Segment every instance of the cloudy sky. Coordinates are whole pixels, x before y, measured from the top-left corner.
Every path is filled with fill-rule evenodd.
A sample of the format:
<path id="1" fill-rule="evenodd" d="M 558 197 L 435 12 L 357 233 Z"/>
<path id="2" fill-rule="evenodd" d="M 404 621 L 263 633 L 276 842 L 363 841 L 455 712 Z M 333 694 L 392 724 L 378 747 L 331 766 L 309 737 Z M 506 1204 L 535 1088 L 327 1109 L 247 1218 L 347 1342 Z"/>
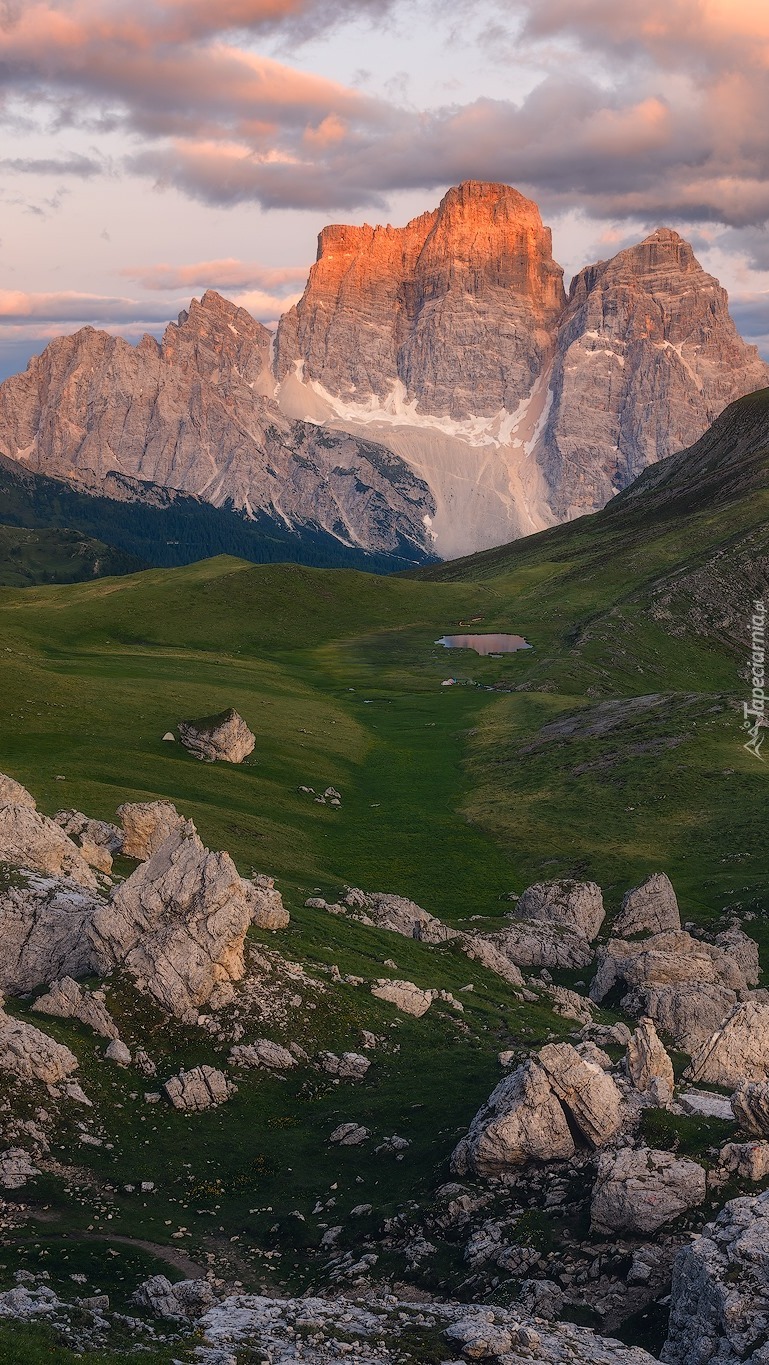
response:
<path id="1" fill-rule="evenodd" d="M 437 202 L 449 185 L 468 178 L 508 181 L 536 199 L 553 230 L 555 254 L 569 275 L 665 222 L 691 238 L 702 262 L 727 285 L 741 331 L 769 354 L 769 0 L 398 0 L 0 0 L 0 78 L 1 84 L 0 375 L 15 371 L 53 335 L 92 322 L 136 340 L 146 329 L 154 333 L 205 287 L 217 287 L 270 324 L 297 295 L 314 254 L 317 232 L 328 221 L 403 223 Z"/>

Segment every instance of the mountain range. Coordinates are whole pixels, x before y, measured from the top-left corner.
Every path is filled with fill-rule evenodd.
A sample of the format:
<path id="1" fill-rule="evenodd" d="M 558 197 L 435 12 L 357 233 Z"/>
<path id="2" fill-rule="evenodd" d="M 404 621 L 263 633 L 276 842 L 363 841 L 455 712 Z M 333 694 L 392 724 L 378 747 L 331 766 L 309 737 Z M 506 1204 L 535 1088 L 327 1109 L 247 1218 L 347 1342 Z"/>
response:
<path id="1" fill-rule="evenodd" d="M 153 503 L 181 495 L 235 514 L 233 532 L 252 520 L 266 540 L 294 550 L 307 539 L 390 568 L 472 553 L 599 509 L 650 465 L 696 442 L 730 401 L 769 384 L 769 368 L 737 333 L 722 286 L 700 266 L 689 244 L 667 227 L 574 277 L 568 296 L 537 206 L 509 186 L 469 181 L 450 190 L 439 206 L 401 228 L 329 226 L 320 234 L 317 259 L 300 302 L 282 317 L 275 338 L 243 309 L 209 290 L 168 326 L 160 343 L 147 335 L 136 346 L 89 327 L 55 340 L 20 374 L 0 385 L 0 452 L 32 473 L 66 482 L 84 495 Z M 147 546 L 122 545 L 146 557 Z"/>

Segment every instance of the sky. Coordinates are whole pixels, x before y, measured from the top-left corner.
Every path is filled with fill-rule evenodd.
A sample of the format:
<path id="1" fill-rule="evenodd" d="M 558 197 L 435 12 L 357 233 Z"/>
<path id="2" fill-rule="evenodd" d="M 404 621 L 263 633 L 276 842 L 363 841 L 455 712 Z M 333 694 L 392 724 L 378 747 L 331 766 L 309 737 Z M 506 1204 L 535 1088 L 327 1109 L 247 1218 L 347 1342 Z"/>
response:
<path id="1" fill-rule="evenodd" d="M 0 0 L 0 378 L 23 368 L 51 337 L 89 323 L 136 340 L 147 330 L 155 334 L 206 287 L 217 288 L 270 326 L 300 294 L 321 228 L 328 222 L 403 222 L 436 205 L 449 186 L 470 178 L 507 182 L 535 199 L 553 232 L 554 252 L 568 278 L 585 264 L 607 257 L 664 223 L 691 239 L 701 263 L 727 286 L 738 327 L 769 356 L 769 0 L 402 0 Z"/>

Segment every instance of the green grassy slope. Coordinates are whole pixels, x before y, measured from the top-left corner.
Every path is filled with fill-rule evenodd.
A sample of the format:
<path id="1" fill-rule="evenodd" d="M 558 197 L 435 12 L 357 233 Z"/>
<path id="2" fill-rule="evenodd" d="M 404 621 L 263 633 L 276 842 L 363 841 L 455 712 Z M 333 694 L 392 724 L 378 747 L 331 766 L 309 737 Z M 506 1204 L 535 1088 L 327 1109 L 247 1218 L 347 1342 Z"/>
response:
<path id="1" fill-rule="evenodd" d="M 20 587 L 45 583 L 67 583 L 132 572 L 144 567 L 137 558 L 75 530 L 66 529 L 30 529 L 0 524 L 0 585 Z"/>

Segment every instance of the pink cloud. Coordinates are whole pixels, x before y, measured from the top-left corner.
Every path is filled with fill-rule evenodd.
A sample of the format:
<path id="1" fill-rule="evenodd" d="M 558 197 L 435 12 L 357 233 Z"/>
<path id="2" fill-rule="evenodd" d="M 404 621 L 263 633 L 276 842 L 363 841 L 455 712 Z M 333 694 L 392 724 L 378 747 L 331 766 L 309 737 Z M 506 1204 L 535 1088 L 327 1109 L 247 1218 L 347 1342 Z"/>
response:
<path id="1" fill-rule="evenodd" d="M 309 266 L 271 268 L 230 258 L 174 266 L 164 263 L 142 267 L 127 267 L 119 271 L 121 275 L 150 290 L 216 289 L 223 290 L 227 289 L 272 291 L 279 295 L 305 283 Z"/>

